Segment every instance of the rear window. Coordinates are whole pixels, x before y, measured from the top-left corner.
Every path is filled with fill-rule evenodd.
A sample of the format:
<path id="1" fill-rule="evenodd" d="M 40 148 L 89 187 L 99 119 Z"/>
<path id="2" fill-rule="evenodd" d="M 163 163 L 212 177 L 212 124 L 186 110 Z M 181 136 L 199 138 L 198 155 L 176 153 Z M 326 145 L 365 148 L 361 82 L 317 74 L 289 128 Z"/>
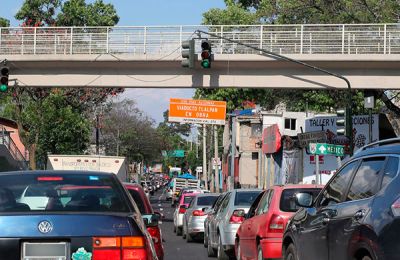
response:
<path id="1" fill-rule="evenodd" d="M 123 190 L 112 176 L 91 174 L 56 174 L 25 174 L 4 175 L 0 175 L 0 212 L 26 212 L 39 211 L 88 212 L 129 212 L 130 210 L 124 195 Z"/>
<path id="2" fill-rule="evenodd" d="M 213 203 L 217 200 L 218 196 L 201 196 L 203 197 L 198 197 L 197 201 L 197 205 L 202 206 L 209 206 L 213 205 Z"/>
<path id="3" fill-rule="evenodd" d="M 194 197 L 192 196 L 184 196 L 183 203 L 184 204 L 190 204 Z"/>
<path id="4" fill-rule="evenodd" d="M 295 212 L 300 208 L 296 205 L 295 200 L 295 195 L 300 192 L 310 192 L 313 194 L 313 198 L 316 198 L 319 193 L 322 189 L 284 189 L 282 193 L 280 201 L 280 210 L 284 212 Z"/>
<path id="5" fill-rule="evenodd" d="M 129 192 L 132 197 L 137 205 L 141 214 L 151 214 L 151 212 L 146 212 L 146 208 L 145 207 L 144 202 L 137 191 L 136 190 L 128 189 Z"/>
<path id="6" fill-rule="evenodd" d="M 236 195 L 234 205 L 237 206 L 250 206 L 254 201 L 260 193 L 262 191 L 249 191 L 247 192 L 237 192 Z"/>

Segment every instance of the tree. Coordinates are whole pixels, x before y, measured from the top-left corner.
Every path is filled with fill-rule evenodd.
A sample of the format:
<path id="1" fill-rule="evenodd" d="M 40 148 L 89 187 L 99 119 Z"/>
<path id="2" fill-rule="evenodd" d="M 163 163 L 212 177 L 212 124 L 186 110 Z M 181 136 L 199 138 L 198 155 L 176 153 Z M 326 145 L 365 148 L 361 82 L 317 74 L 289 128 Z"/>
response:
<path id="1" fill-rule="evenodd" d="M 51 122 L 46 120 L 47 113 L 52 111 L 46 110 L 47 99 L 51 98 L 52 94 L 57 94 L 60 98 L 64 99 L 64 104 L 70 106 L 73 111 L 77 111 L 82 118 L 86 120 L 91 117 L 91 115 L 97 106 L 105 102 L 109 97 L 117 94 L 123 92 L 123 88 L 111 88 L 103 89 L 97 88 L 73 89 L 46 89 L 19 87 L 11 87 L 9 92 L 11 96 L 8 100 L 15 109 L 14 117 L 19 127 L 21 138 L 24 144 L 30 150 L 30 167 L 35 170 L 36 164 L 36 153 L 43 154 L 50 151 L 50 148 L 42 148 L 47 151 L 40 151 L 40 138 L 48 138 L 44 134 Z M 102 0 L 98 0 L 88 5 L 84 1 L 78 0 L 71 0 L 63 2 L 60 0 L 26 0 L 15 16 L 17 20 L 21 20 L 24 27 L 34 27 L 60 25 L 87 26 L 112 26 L 116 24 L 119 19 L 114 8 L 111 4 L 104 4 Z M 77 140 L 58 138 L 59 146 L 67 147 Z M 25 115 L 31 114 L 36 120 L 30 120 Z M 73 128 L 72 124 L 68 127 Z"/>
<path id="2" fill-rule="evenodd" d="M 64 26 L 113 26 L 117 24 L 119 20 L 116 10 L 112 4 L 106 4 L 101 0 L 97 0 L 93 3 L 89 4 L 86 4 L 85 0 L 70 0 L 65 2 L 61 8 L 61 12 L 57 18 L 57 24 Z"/>
<path id="3" fill-rule="evenodd" d="M 10 25 L 10 21 L 4 18 L 0 17 L 0 27 L 9 27 Z"/>
<path id="4" fill-rule="evenodd" d="M 303 23 L 341 23 L 398 22 L 400 15 L 400 2 L 395 0 L 371 0 L 367 1 L 361 0 L 325 0 L 315 1 L 293 0 L 225 0 L 226 5 L 226 9 L 212 9 L 203 14 L 205 24 L 217 25 L 220 24 L 243 24 L 237 16 L 242 14 L 242 18 L 249 17 L 256 17 L 254 23 L 284 24 Z M 332 90 L 328 91 L 322 90 L 273 90 L 274 103 L 285 102 L 288 108 L 297 111 L 303 111 L 307 107 L 317 112 L 327 111 L 344 106 L 343 101 L 347 91 Z M 232 93 L 227 93 L 222 90 L 213 91 L 201 90 L 197 90 L 195 96 L 200 96 L 212 98 L 216 96 L 235 104 L 235 100 L 240 100 L 243 96 Z M 395 99 L 391 99 L 387 97 L 385 91 L 377 90 L 376 94 L 386 106 L 386 107 L 400 117 L 400 108 L 394 104 Z M 358 91 L 353 91 L 353 95 L 356 102 L 353 102 L 355 112 L 361 110 L 362 92 Z M 265 90 L 258 90 L 245 97 L 250 100 L 257 100 L 257 97 L 252 95 L 259 91 Z M 241 9 L 238 11 L 232 12 L 228 10 Z M 243 94 L 239 91 L 232 91 L 238 94 Z M 222 17 L 212 17 L 216 14 Z"/>

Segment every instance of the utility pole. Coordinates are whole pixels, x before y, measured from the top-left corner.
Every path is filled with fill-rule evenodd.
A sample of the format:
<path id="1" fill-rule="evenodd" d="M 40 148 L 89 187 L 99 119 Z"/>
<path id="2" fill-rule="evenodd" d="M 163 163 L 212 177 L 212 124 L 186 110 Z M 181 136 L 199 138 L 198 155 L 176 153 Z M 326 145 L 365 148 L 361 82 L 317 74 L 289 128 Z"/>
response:
<path id="1" fill-rule="evenodd" d="M 232 122 L 231 139 L 231 160 L 230 175 L 228 178 L 228 189 L 229 191 L 234 189 L 234 182 L 235 164 L 236 145 L 236 118 L 233 114 L 231 117 Z"/>
<path id="2" fill-rule="evenodd" d="M 218 149 L 218 127 L 215 125 L 213 126 L 214 130 L 214 156 L 215 174 L 215 188 L 216 186 L 215 192 L 218 193 L 220 192 L 220 188 L 219 171 L 219 166 L 218 164 L 219 160 Z"/>
<path id="3" fill-rule="evenodd" d="M 207 125 L 203 124 L 203 165 L 202 169 L 203 175 L 203 179 L 205 182 L 205 189 L 208 190 L 208 183 L 207 168 L 207 164 L 206 147 L 206 139 L 207 133 L 206 126 Z"/>
<path id="4" fill-rule="evenodd" d="M 99 115 L 100 114 L 96 113 L 96 155 L 99 155 L 99 136 L 100 122 Z"/>

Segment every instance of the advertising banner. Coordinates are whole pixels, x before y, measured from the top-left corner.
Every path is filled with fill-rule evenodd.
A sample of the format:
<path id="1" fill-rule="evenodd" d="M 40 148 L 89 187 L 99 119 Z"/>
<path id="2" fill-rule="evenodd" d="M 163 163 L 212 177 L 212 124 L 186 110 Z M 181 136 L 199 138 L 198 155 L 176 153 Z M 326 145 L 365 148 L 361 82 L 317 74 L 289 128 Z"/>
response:
<path id="1" fill-rule="evenodd" d="M 337 116 L 327 116 L 325 117 L 318 117 L 307 119 L 305 123 L 305 132 L 309 132 L 324 131 L 326 135 L 326 139 L 325 143 L 337 145 L 348 145 L 348 139 L 344 136 L 340 136 L 336 135 L 336 122 Z M 353 116 L 354 152 L 369 143 L 369 115 L 363 115 L 361 116 Z M 338 158 L 334 155 L 325 155 L 323 164 L 320 164 L 320 171 L 322 178 L 322 183 L 324 184 L 328 182 L 331 177 L 333 172 L 338 168 Z M 303 175 L 303 183 L 311 183 L 315 178 L 315 161 L 310 160 L 310 154 L 304 152 L 303 157 L 303 166 L 304 170 Z M 379 115 L 373 115 L 372 120 L 372 143 L 379 140 Z"/>

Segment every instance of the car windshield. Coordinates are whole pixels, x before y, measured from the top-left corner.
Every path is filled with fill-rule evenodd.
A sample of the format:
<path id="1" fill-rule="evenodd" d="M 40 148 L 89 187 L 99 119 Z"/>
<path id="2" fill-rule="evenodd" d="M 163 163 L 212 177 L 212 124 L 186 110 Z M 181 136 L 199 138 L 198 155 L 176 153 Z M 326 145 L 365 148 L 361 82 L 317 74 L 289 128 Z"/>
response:
<path id="1" fill-rule="evenodd" d="M 248 191 L 244 192 L 238 192 L 236 193 L 234 205 L 237 206 L 250 206 L 257 197 L 261 191 Z"/>
<path id="2" fill-rule="evenodd" d="M 6 174 L 0 175 L 0 212 L 11 212 L 56 211 L 71 212 L 75 211 L 84 212 L 105 212 L 109 211 L 116 212 L 129 212 L 129 207 L 124 196 L 115 179 L 111 176 L 94 174 L 92 175 L 85 174 L 65 173 L 59 174 L 37 173 Z"/>
<path id="3" fill-rule="evenodd" d="M 197 201 L 197 205 L 200 206 L 209 206 L 213 205 L 214 201 L 215 202 L 218 197 L 219 196 L 201 196 L 203 197 L 198 197 Z"/>
<path id="4" fill-rule="evenodd" d="M 280 210 L 284 212 L 295 212 L 300 208 L 296 205 L 295 200 L 295 195 L 300 192 L 305 192 L 312 193 L 314 199 L 315 198 L 316 198 L 321 189 L 285 189 L 282 193 L 280 201 Z"/>

